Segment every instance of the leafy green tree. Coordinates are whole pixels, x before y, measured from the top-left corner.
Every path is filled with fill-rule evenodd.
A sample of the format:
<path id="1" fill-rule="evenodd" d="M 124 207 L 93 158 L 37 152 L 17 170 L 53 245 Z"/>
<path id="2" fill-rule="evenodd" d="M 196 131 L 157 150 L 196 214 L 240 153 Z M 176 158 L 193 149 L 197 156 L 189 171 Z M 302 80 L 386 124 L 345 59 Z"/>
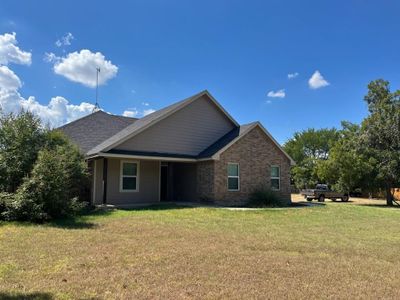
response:
<path id="1" fill-rule="evenodd" d="M 50 141 L 49 145 L 39 151 L 38 158 L 31 173 L 31 177 L 26 177 L 23 183 L 18 189 L 13 202 L 6 217 L 10 219 L 25 220 L 39 222 L 55 218 L 68 216 L 75 213 L 77 209 L 81 208 L 79 197 L 82 196 L 82 187 L 85 187 L 88 182 L 88 175 L 86 165 L 82 155 L 76 147 L 68 142 L 62 135 L 56 132 L 52 132 L 48 137 Z"/>
<path id="2" fill-rule="evenodd" d="M 333 186 L 334 189 L 340 191 L 348 193 L 357 188 L 362 188 L 365 190 L 371 190 L 374 185 L 374 181 L 370 178 L 375 178 L 374 169 L 375 162 L 371 157 L 370 159 L 364 155 L 359 151 L 360 135 L 360 131 L 361 129 L 359 125 L 344 121 L 342 124 L 342 130 L 339 131 L 340 137 L 339 139 L 330 150 L 329 156 L 327 160 L 317 162 L 317 175 L 325 182 Z"/>
<path id="3" fill-rule="evenodd" d="M 364 155 L 375 161 L 376 177 L 376 183 L 386 191 L 386 199 L 388 205 L 393 205 L 393 200 L 392 189 L 400 184 L 400 90 L 393 92 L 390 91 L 389 82 L 379 79 L 371 82 L 368 86 L 368 93 L 365 97 L 370 114 L 362 123 L 360 138 L 360 147 Z"/>
<path id="4" fill-rule="evenodd" d="M 284 144 L 284 150 L 296 161 L 296 166 L 292 168 L 292 178 L 294 181 L 297 188 L 301 188 L 313 186 L 317 183 L 321 181 L 316 169 L 317 163 L 328 159 L 330 150 L 340 137 L 339 132 L 333 128 L 331 129 L 321 129 L 317 130 L 313 129 L 309 129 L 301 132 L 296 132 L 293 137 Z"/>
<path id="5" fill-rule="evenodd" d="M 45 130 L 41 125 L 40 119 L 29 112 L 23 111 L 18 114 L 9 114 L 5 115 L 0 112 L 0 191 L 7 192 L 15 192 L 25 176 L 28 176 L 36 160 L 38 151 L 43 147 L 45 136 Z"/>

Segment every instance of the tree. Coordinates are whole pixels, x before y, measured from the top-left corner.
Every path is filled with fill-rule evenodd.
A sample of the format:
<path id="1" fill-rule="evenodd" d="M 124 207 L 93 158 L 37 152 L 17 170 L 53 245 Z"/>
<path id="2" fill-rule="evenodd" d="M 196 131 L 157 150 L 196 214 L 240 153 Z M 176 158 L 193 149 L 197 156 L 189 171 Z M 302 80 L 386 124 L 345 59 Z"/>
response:
<path id="1" fill-rule="evenodd" d="M 328 159 L 330 150 L 339 138 L 339 132 L 333 128 L 331 129 L 321 129 L 317 130 L 313 129 L 309 129 L 301 132 L 296 132 L 293 137 L 284 144 L 285 151 L 293 158 L 296 163 L 296 166 L 292 168 L 292 178 L 294 181 L 297 188 L 302 188 L 310 186 L 313 186 L 321 180 L 316 172 L 316 168 L 318 161 L 322 161 Z"/>
<path id="2" fill-rule="evenodd" d="M 41 123 L 39 119 L 29 112 L 22 111 L 18 114 L 0 115 L 0 218 L 11 220 L 43 221 L 54 218 L 70 215 L 83 205 L 82 200 L 86 200 L 86 194 L 89 181 L 86 164 L 83 156 L 75 145 L 71 144 L 67 137 L 59 131 L 46 129 Z"/>
<path id="3" fill-rule="evenodd" d="M 357 188 L 362 188 L 366 190 L 372 190 L 375 181 L 370 178 L 375 178 L 376 174 L 374 174 L 374 160 L 370 160 L 359 151 L 360 133 L 361 129 L 359 125 L 343 121 L 342 124 L 342 128 L 339 132 L 340 138 L 330 150 L 328 159 L 323 161 L 319 161 L 316 168 L 317 170 L 318 177 L 332 186 L 336 190 L 348 193 Z"/>
<path id="4" fill-rule="evenodd" d="M 30 112 L 22 111 L 18 115 L 10 114 L 5 115 L 0 113 L 0 192 L 15 192 L 25 176 L 28 176 L 36 160 L 38 152 L 43 146 L 45 138 L 45 130 L 41 125 L 40 119 Z"/>
<path id="5" fill-rule="evenodd" d="M 389 83 L 390 82 L 379 79 L 371 82 L 368 86 L 368 93 L 364 98 L 367 103 L 370 114 L 362 123 L 360 138 L 361 139 L 360 148 L 364 155 L 375 161 L 376 171 L 377 172 L 376 179 L 377 184 L 386 191 L 386 199 L 388 205 L 393 205 L 393 200 L 392 189 L 400 184 L 400 90 L 391 93 Z"/>
<path id="6" fill-rule="evenodd" d="M 19 187 L 6 215 L 7 219 L 25 220 L 30 221 L 39 222 L 55 218 L 64 217 L 73 214 L 82 207 L 82 202 L 78 201 L 83 188 L 88 182 L 88 175 L 86 165 L 80 151 L 58 132 L 51 132 L 48 136 L 49 142 L 38 154 L 38 158 L 31 173 L 31 177 L 26 177 L 21 186 Z"/>

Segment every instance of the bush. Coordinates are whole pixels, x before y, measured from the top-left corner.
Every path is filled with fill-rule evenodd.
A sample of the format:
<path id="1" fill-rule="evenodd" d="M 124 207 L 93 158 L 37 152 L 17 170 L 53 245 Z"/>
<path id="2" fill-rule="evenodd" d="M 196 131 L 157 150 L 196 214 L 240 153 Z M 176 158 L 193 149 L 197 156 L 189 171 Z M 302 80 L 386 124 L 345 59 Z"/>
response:
<path id="1" fill-rule="evenodd" d="M 22 111 L 18 114 L 2 114 L 0 108 L 0 219 L 7 220 L 46 221 L 50 219 L 72 215 L 86 206 L 83 201 L 88 197 L 89 180 L 87 170 L 87 166 L 82 155 L 76 146 L 72 145 L 62 132 L 55 130 L 50 130 L 41 124 L 40 119 L 29 112 Z"/>
<path id="2" fill-rule="evenodd" d="M 17 191 L 15 198 L 11 203 L 7 219 L 40 222 L 52 219 L 73 215 L 82 209 L 85 205 L 79 198 L 82 188 L 88 181 L 86 166 L 82 156 L 74 146 L 67 142 L 63 145 L 54 145 L 54 149 L 46 149 L 39 151 L 38 158 L 29 178 L 27 177 Z"/>
<path id="3" fill-rule="evenodd" d="M 250 197 L 249 206 L 258 207 L 282 207 L 287 206 L 287 203 L 283 200 L 281 198 L 277 193 L 268 188 L 262 187 L 257 189 L 252 193 Z"/>

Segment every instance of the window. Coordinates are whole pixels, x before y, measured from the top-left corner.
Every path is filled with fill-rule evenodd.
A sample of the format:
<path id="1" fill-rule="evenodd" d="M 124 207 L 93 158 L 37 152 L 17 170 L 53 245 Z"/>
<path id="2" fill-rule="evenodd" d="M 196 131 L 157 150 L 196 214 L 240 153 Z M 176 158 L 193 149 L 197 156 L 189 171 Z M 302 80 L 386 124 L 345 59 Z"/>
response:
<path id="1" fill-rule="evenodd" d="M 280 190 L 280 167 L 278 166 L 271 166 L 271 189 L 274 190 Z"/>
<path id="2" fill-rule="evenodd" d="M 239 191 L 240 182 L 239 181 L 239 164 L 235 163 L 228 163 L 228 191 Z"/>
<path id="3" fill-rule="evenodd" d="M 121 170 L 120 187 L 120 191 L 123 192 L 134 192 L 138 190 L 138 172 L 139 174 L 138 166 L 139 166 L 137 162 L 125 161 L 121 161 Z"/>

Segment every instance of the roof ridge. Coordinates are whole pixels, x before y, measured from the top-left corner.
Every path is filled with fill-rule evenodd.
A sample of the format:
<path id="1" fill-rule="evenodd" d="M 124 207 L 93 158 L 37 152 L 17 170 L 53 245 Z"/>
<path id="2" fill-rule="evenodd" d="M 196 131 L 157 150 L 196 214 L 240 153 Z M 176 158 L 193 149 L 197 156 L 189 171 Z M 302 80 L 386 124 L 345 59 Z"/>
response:
<path id="1" fill-rule="evenodd" d="M 130 120 L 139 120 L 139 118 L 130 117 L 121 115 L 117 115 L 109 113 L 106 112 L 102 110 L 98 110 L 98 111 L 93 112 L 82 117 L 74 120 L 56 128 L 57 129 L 62 129 L 70 125 L 87 118 L 99 113 L 112 117 L 129 119 Z"/>
<path id="2" fill-rule="evenodd" d="M 61 126 L 56 128 L 57 129 L 61 129 L 69 125 L 76 123 L 76 122 L 89 117 L 89 116 L 93 116 L 95 114 L 102 113 L 107 114 L 107 113 L 101 110 L 100 110 L 93 112 L 82 117 L 74 120 L 65 124 Z"/>

